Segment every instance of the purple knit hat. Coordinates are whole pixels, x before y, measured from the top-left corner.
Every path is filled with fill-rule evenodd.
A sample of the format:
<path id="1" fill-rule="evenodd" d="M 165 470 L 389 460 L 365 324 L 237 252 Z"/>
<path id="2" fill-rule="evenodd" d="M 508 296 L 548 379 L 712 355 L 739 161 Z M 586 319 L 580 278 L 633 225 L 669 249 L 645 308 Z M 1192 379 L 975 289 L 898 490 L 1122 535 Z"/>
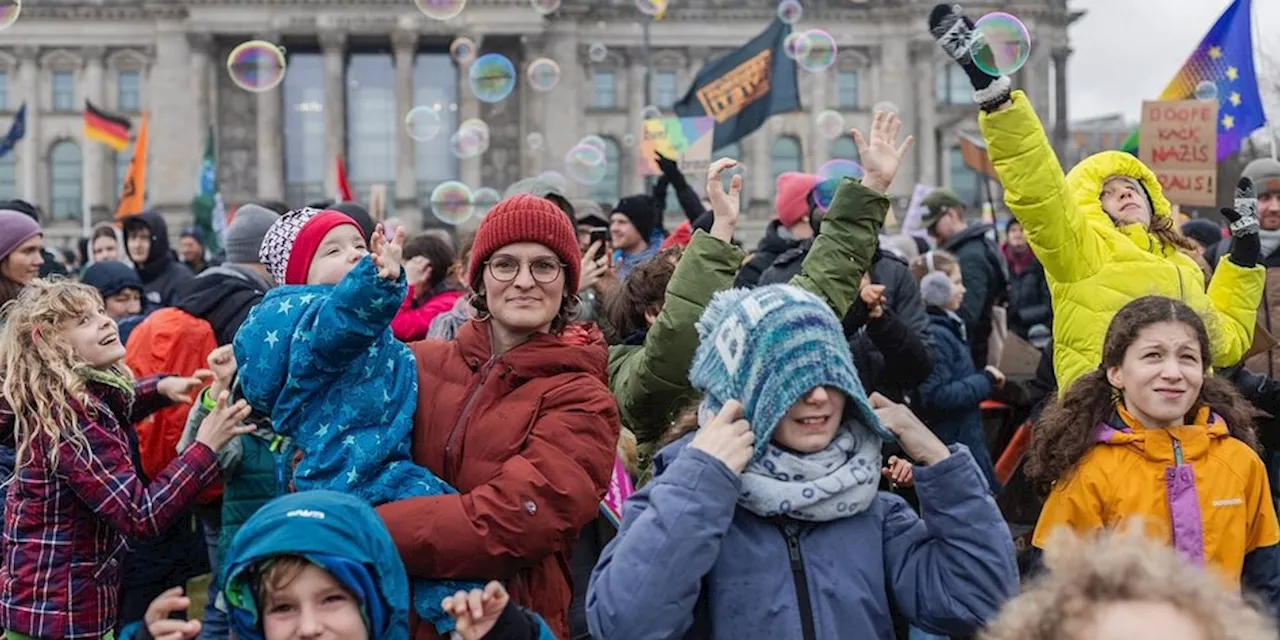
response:
<path id="1" fill-rule="evenodd" d="M 0 262 L 2 262 L 21 245 L 42 233 L 38 223 L 25 214 L 12 210 L 0 210 Z"/>

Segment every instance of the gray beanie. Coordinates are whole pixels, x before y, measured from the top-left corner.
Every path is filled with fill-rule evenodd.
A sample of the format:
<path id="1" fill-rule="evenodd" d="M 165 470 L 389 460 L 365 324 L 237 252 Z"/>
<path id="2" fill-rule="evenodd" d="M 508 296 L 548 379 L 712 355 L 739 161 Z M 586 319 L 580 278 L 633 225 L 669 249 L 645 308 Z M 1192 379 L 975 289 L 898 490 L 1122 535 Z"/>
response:
<path id="1" fill-rule="evenodd" d="M 950 276 L 941 271 L 934 271 L 925 275 L 920 282 L 921 296 L 922 302 L 927 306 L 942 307 L 951 299 L 954 291 Z"/>
<path id="2" fill-rule="evenodd" d="M 1254 184 L 1256 194 L 1261 195 L 1267 193 L 1280 193 L 1280 162 L 1271 158 L 1260 158 L 1252 161 L 1245 167 L 1242 176 L 1250 178 Z"/>
<path id="3" fill-rule="evenodd" d="M 258 264 L 262 261 L 259 256 L 261 246 L 264 238 L 274 222 L 281 216 L 269 209 L 255 204 L 245 204 L 238 208 L 232 221 L 225 231 L 224 243 L 226 262 L 233 264 Z"/>

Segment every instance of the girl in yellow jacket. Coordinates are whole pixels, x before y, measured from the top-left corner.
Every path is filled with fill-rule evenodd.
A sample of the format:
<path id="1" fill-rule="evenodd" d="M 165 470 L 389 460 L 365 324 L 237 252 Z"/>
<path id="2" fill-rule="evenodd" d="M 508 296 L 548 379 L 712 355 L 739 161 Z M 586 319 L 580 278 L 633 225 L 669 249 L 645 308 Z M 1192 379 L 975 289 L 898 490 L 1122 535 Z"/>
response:
<path id="1" fill-rule="evenodd" d="M 1021 91 L 1012 92 L 1009 77 L 990 77 L 971 60 L 972 24 L 957 5 L 937 5 L 930 16 L 930 29 L 944 51 L 959 63 L 971 79 L 981 111 L 979 121 L 993 164 L 1005 191 L 1005 202 L 1022 225 L 1035 253 L 1044 266 L 1052 295 L 1055 373 L 1060 391 L 1097 366 L 1102 354 L 1102 338 L 1113 313 L 1133 299 L 1148 294 L 1182 299 L 1205 318 L 1213 343 L 1212 365 L 1222 367 L 1236 364 L 1250 349 L 1266 271 L 1257 264 L 1260 248 L 1257 217 L 1248 207 L 1252 186 L 1237 194 L 1238 208 L 1221 211 L 1232 223 L 1233 244 L 1230 259 L 1223 260 L 1206 291 L 1198 265 L 1181 250 L 1194 247 L 1175 227 L 1169 204 L 1154 173 L 1133 155 L 1115 151 L 1099 153 L 1081 162 L 1066 177 L 1029 101 Z"/>
<path id="2" fill-rule="evenodd" d="M 1033 546 L 1042 550 L 1056 530 L 1064 527 L 1079 533 L 1126 526 L 1136 518 L 1147 537 L 1167 542 L 1195 563 L 1209 567 L 1228 584 L 1259 592 L 1276 610 L 1280 608 L 1280 531 L 1264 464 L 1259 458 L 1249 405 L 1227 381 L 1209 374 L 1210 337 L 1202 318 L 1184 303 L 1170 298 L 1149 296 L 1131 302 L 1119 310 L 1106 333 L 1101 366 L 1079 378 L 1041 418 L 1024 468 L 1031 481 L 1052 488 L 1033 535 Z"/>

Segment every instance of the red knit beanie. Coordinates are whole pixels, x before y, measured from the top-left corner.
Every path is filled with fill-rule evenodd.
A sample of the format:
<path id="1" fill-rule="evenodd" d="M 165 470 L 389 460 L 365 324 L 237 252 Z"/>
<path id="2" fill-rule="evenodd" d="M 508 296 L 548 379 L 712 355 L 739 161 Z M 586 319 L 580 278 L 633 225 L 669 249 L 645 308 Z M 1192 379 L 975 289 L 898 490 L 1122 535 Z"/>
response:
<path id="1" fill-rule="evenodd" d="M 481 280 L 484 264 L 493 253 L 508 245 L 524 242 L 541 244 L 552 250 L 565 265 L 567 295 L 575 295 L 579 286 L 580 259 L 576 231 L 562 210 L 545 198 L 521 193 L 502 200 L 486 214 L 475 235 L 468 272 L 473 286 Z"/>
<path id="2" fill-rule="evenodd" d="M 776 183 L 775 202 L 775 211 L 777 218 L 784 227 L 791 227 L 805 219 L 810 211 L 808 196 L 817 185 L 819 181 L 817 175 L 797 172 L 785 172 L 778 176 Z"/>

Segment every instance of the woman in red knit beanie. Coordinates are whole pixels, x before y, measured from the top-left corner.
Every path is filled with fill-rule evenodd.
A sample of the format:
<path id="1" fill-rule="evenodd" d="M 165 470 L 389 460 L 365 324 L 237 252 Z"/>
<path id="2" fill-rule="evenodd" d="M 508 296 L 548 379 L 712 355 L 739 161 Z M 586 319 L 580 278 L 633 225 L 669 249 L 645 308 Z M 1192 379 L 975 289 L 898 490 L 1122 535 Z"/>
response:
<path id="1" fill-rule="evenodd" d="M 612 474 L 620 424 L 616 404 L 607 387 L 607 345 L 595 325 L 575 324 L 580 263 L 576 231 L 564 213 L 548 200 L 532 195 L 513 195 L 494 206 L 477 230 L 468 271 L 474 317 L 461 327 L 454 341 L 423 341 L 410 345 L 418 364 L 419 393 L 413 438 L 414 459 L 458 489 L 459 495 L 413 498 L 379 507 L 411 577 L 458 578 L 480 576 L 505 582 L 514 602 L 543 616 L 558 638 L 569 637 L 568 612 L 572 594 L 570 552 L 581 528 L 594 520 Z M 438 638 L 431 625 L 416 625 L 415 639 Z"/>

